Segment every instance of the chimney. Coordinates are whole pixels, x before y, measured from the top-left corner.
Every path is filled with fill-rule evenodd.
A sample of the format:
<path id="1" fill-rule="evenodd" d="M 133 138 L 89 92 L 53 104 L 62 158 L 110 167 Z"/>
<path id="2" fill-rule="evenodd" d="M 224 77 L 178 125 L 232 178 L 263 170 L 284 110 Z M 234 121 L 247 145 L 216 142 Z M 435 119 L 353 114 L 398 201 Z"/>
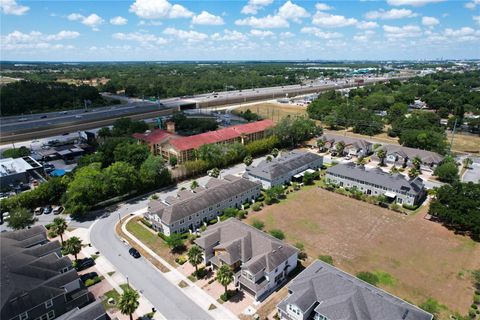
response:
<path id="1" fill-rule="evenodd" d="M 172 133 L 172 134 L 175 133 L 175 123 L 172 121 L 168 121 L 166 124 L 166 128 L 167 132 Z"/>

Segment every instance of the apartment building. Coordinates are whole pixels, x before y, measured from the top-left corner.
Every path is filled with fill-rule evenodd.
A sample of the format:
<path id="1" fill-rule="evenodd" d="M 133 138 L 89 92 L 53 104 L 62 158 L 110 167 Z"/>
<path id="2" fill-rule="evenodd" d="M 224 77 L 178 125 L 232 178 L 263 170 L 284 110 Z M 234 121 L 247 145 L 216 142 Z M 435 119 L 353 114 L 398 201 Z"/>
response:
<path id="1" fill-rule="evenodd" d="M 235 218 L 232 218 L 208 227 L 195 242 L 204 250 L 204 262 L 217 268 L 224 264 L 229 265 L 235 272 L 234 285 L 251 295 L 258 301 L 262 300 L 285 282 L 289 273 L 296 268 L 298 257 L 297 249 Z"/>
<path id="2" fill-rule="evenodd" d="M 82 307 L 94 302 L 94 297 L 82 283 L 76 270 L 72 267 L 72 263 L 68 257 L 62 256 L 60 243 L 56 241 L 48 242 L 47 232 L 44 226 L 35 226 L 29 229 L 1 233 L 0 237 L 1 255 L 1 319 L 10 320 L 20 320 L 33 319 L 48 320 L 56 318 L 72 310 L 78 309 L 77 314 L 81 314 L 86 309 Z M 96 319 L 107 319 L 103 308 L 99 311 L 97 307 Z"/>
<path id="3" fill-rule="evenodd" d="M 224 209 L 229 208 L 240 208 L 243 203 L 252 202 L 260 195 L 262 185 L 257 182 L 253 182 L 243 178 L 231 175 L 227 175 L 222 179 L 212 178 L 207 182 L 205 186 L 201 186 L 192 190 L 183 190 L 179 191 L 176 197 L 167 197 L 164 201 L 156 200 L 150 200 L 147 211 L 144 216 L 148 220 L 152 223 L 153 228 L 163 233 L 168 236 L 173 233 L 182 233 L 190 230 L 194 231 L 205 223 L 213 219 L 222 214 Z"/>
<path id="4" fill-rule="evenodd" d="M 276 306 L 281 320 L 304 320 L 308 319 L 321 320 L 353 319 L 376 320 L 433 320 L 433 315 L 405 301 L 336 268 L 322 261 L 316 260 L 289 283 L 288 288 L 288 296 Z"/>
<path id="5" fill-rule="evenodd" d="M 364 166 L 356 165 L 353 163 L 347 163 L 345 164 L 338 164 L 327 169 L 326 174 L 326 182 L 345 188 L 351 188 L 355 187 L 360 191 L 368 195 L 377 196 L 383 195 L 399 204 L 416 205 L 423 200 L 426 193 L 423 181 L 419 176 L 411 180 L 407 180 L 404 176 L 398 173 L 392 175 L 378 168 L 366 170 Z"/>
<path id="6" fill-rule="evenodd" d="M 255 167 L 250 166 L 246 168 L 246 171 L 244 177 L 253 181 L 257 181 L 261 182 L 264 188 L 269 188 L 273 186 L 289 183 L 295 175 L 303 174 L 306 170 L 317 170 L 323 166 L 323 157 L 310 152 L 296 151 L 290 151 L 292 152 L 283 153 L 276 158 L 270 161 L 264 160 Z"/>

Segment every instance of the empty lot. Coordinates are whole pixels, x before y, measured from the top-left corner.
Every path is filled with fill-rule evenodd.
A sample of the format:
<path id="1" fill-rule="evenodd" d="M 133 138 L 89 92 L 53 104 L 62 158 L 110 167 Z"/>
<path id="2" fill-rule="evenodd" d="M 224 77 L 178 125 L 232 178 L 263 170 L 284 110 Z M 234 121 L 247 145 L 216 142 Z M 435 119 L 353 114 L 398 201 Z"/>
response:
<path id="1" fill-rule="evenodd" d="M 415 304 L 421 304 L 430 296 L 451 309 L 465 314 L 472 301 L 473 289 L 470 279 L 469 270 L 480 268 L 480 245 L 467 237 L 456 235 L 439 224 L 422 219 L 427 208 L 423 208 L 415 215 L 407 216 L 318 188 L 309 188 L 289 195 L 288 200 L 268 207 L 257 213 L 251 213 L 248 218 L 249 222 L 254 218 L 264 221 L 266 230 L 279 229 L 284 231 L 287 241 L 291 243 L 302 242 L 309 256 L 329 255 L 333 257 L 336 266 L 350 273 L 354 274 L 360 271 L 385 272 L 393 277 L 389 284 L 380 286 L 388 291 Z"/>

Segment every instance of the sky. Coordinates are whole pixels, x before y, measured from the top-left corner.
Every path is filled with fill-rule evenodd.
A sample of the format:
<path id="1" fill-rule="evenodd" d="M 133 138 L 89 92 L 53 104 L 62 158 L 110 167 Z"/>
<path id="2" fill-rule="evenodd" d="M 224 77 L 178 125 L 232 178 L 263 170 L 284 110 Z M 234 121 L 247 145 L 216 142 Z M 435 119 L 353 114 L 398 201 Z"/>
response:
<path id="1" fill-rule="evenodd" d="M 0 0 L 1 21 L 0 42 L 0 60 L 27 61 L 153 61 L 186 60 L 420 60 L 447 59 L 480 59 L 480 0 L 457 1 L 435 0 L 387 0 L 383 1 L 353 0 L 349 1 L 245 0 L 202 1 L 154 0 L 93 1 L 71 0 L 42 1 Z"/>

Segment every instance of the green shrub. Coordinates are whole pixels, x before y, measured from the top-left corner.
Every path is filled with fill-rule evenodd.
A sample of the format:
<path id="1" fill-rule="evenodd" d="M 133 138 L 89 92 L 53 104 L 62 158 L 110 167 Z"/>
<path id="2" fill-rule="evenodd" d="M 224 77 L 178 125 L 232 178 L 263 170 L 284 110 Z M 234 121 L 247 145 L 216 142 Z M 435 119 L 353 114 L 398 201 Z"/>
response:
<path id="1" fill-rule="evenodd" d="M 159 198 L 157 194 L 155 194 L 151 196 L 151 199 L 156 200 L 160 199 Z"/>
<path id="2" fill-rule="evenodd" d="M 476 294 L 475 293 L 473 300 L 474 303 L 476 304 L 480 304 L 480 295 Z"/>
<path id="3" fill-rule="evenodd" d="M 152 228 L 152 223 L 147 220 L 144 218 L 143 217 L 140 221 L 146 226 L 150 228 Z"/>
<path id="4" fill-rule="evenodd" d="M 245 210 L 239 210 L 236 215 L 236 217 L 240 220 L 244 219 L 246 216 L 248 212 Z"/>
<path id="5" fill-rule="evenodd" d="M 478 306 L 476 304 L 472 304 L 471 307 L 472 308 L 476 310 L 477 308 L 478 310 Z"/>
<path id="6" fill-rule="evenodd" d="M 243 204 L 243 209 L 246 210 L 250 208 L 250 203 L 246 202 L 248 203 Z"/>
<path id="7" fill-rule="evenodd" d="M 262 203 L 258 202 L 257 202 L 252 205 L 252 209 L 255 211 L 260 211 L 262 207 Z"/>
<path id="8" fill-rule="evenodd" d="M 45 227 L 47 230 L 51 230 L 50 229 L 53 225 L 53 223 L 48 223 L 50 224 L 46 224 Z"/>
<path id="9" fill-rule="evenodd" d="M 200 231 L 202 232 L 206 230 L 207 228 L 207 226 L 203 225 L 200 227 Z"/>
<path id="10" fill-rule="evenodd" d="M 261 195 L 257 197 L 256 201 L 261 202 L 262 200 L 263 202 L 265 198 L 264 195 Z"/>
<path id="11" fill-rule="evenodd" d="M 269 233 L 274 237 L 280 240 L 283 240 L 285 237 L 284 233 L 281 230 L 277 229 L 271 229 Z"/>
<path id="12" fill-rule="evenodd" d="M 213 219 L 209 221 L 208 224 L 211 225 L 212 225 L 218 222 L 218 220 L 217 219 Z"/>
<path id="13" fill-rule="evenodd" d="M 320 260 L 331 265 L 334 265 L 333 257 L 329 255 L 321 255 L 317 258 Z"/>
<path id="14" fill-rule="evenodd" d="M 257 219 L 253 219 L 252 222 L 252 226 L 257 229 L 261 230 L 263 229 L 265 225 L 264 222 L 261 221 Z"/>
<path id="15" fill-rule="evenodd" d="M 370 284 L 375 286 L 378 284 L 379 280 L 379 278 L 374 274 L 370 272 L 366 271 L 362 272 L 360 272 L 356 274 L 356 277 Z"/>
<path id="16" fill-rule="evenodd" d="M 85 282 L 85 286 L 88 287 L 92 286 L 97 283 L 100 282 L 101 282 L 101 278 L 98 276 L 97 276 L 92 279 L 87 279 Z"/>
<path id="17" fill-rule="evenodd" d="M 441 308 L 440 304 L 436 300 L 432 298 L 428 298 L 426 301 L 419 306 L 422 309 L 430 313 L 435 315 L 439 313 Z"/>
<path id="18" fill-rule="evenodd" d="M 161 232 L 159 232 L 157 233 L 160 238 L 165 241 L 167 240 L 168 236 L 167 236 Z"/>
<path id="19" fill-rule="evenodd" d="M 187 263 L 188 257 L 187 257 L 183 255 L 178 257 L 175 260 L 178 264 L 183 265 L 186 261 Z"/>
<path id="20" fill-rule="evenodd" d="M 403 204 L 402 207 L 409 210 L 413 210 L 412 211 L 417 209 L 418 207 L 418 205 L 413 205 Z"/>

